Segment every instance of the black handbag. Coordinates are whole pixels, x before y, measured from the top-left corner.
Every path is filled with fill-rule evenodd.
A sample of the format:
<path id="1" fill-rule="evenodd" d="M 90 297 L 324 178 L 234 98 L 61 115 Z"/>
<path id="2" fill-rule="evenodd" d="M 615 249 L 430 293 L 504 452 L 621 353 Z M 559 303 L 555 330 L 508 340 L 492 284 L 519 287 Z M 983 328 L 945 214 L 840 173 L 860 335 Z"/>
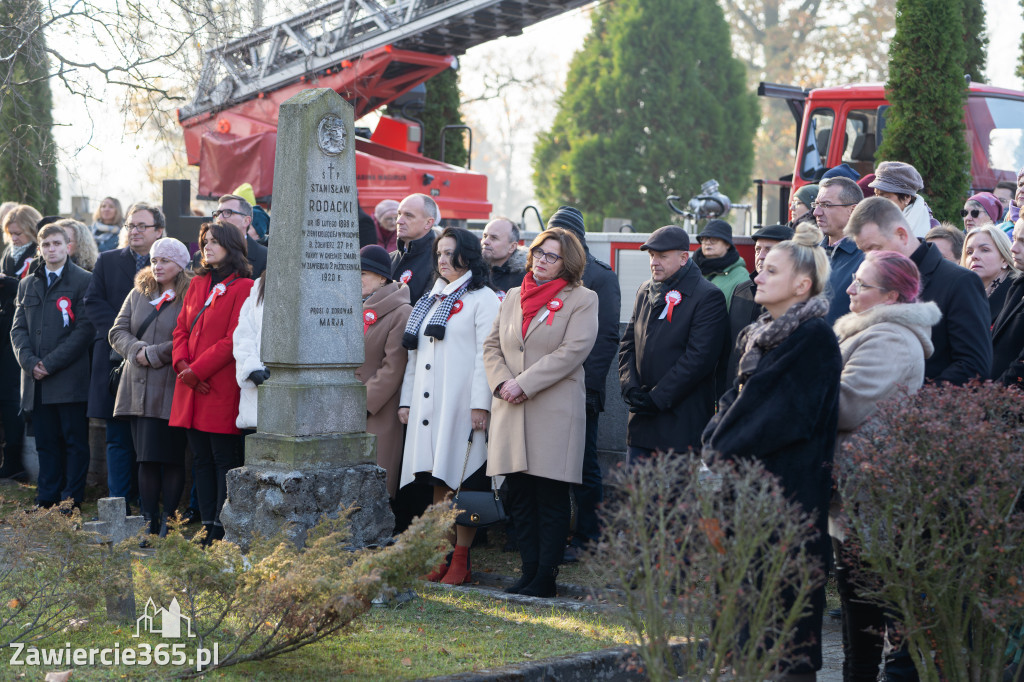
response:
<path id="1" fill-rule="evenodd" d="M 472 430 L 467 446 L 462 475 L 459 486 L 452 500 L 453 507 L 459 511 L 455 524 L 466 527 L 483 528 L 502 523 L 508 520 L 501 497 L 492 477 L 491 482 L 492 490 L 487 492 L 477 491 L 461 491 L 461 485 L 464 480 L 472 443 Z"/>
<path id="2" fill-rule="evenodd" d="M 110 353 L 111 362 L 116 363 L 110 371 L 108 379 L 108 390 L 112 396 L 116 396 L 118 391 L 121 378 L 128 362 L 127 358 L 123 358 L 112 349 Z M 162 306 L 155 310 L 144 320 L 136 334 L 136 338 L 141 338 L 150 325 L 160 313 L 163 308 L 168 306 Z M 120 362 L 116 362 L 119 357 Z"/>

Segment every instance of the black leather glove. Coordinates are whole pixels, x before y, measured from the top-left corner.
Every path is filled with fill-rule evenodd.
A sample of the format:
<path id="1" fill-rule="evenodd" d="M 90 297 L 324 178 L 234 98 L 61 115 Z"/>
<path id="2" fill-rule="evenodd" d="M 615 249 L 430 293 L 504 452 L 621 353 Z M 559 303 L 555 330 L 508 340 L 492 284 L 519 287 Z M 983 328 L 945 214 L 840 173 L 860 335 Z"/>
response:
<path id="1" fill-rule="evenodd" d="M 595 415 L 601 412 L 601 401 L 599 392 L 591 390 L 586 390 L 586 413 L 589 415 Z"/>
<path id="2" fill-rule="evenodd" d="M 270 375 L 269 370 L 264 369 L 262 370 L 255 370 L 251 372 L 248 378 L 254 385 L 258 386 L 268 379 Z"/>
<path id="3" fill-rule="evenodd" d="M 630 404 L 630 411 L 639 414 L 657 413 L 659 409 L 654 402 L 649 393 L 635 387 L 628 392 L 628 401 Z"/>

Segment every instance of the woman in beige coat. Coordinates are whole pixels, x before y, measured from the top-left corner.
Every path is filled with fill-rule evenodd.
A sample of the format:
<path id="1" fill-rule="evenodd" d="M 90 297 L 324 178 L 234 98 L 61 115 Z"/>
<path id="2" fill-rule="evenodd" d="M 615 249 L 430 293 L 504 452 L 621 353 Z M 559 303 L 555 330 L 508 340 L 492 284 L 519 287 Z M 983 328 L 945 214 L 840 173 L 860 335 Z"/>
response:
<path id="1" fill-rule="evenodd" d="M 597 336 L 597 294 L 581 286 L 586 254 L 574 234 L 560 228 L 553 228 L 538 235 L 530 247 L 523 287 L 510 289 L 502 303 L 498 317 L 483 347 L 488 383 L 493 393 L 487 475 L 507 475 L 510 509 L 515 525 L 522 562 L 522 577 L 507 592 L 546 597 L 556 596 L 555 581 L 571 519 L 570 484 L 581 482 L 586 416 L 583 364 Z"/>
<path id="2" fill-rule="evenodd" d="M 942 317 L 934 302 L 917 302 L 920 280 L 918 269 L 911 259 L 895 252 L 875 251 L 867 254 L 847 291 L 851 299 L 850 313 L 838 319 L 834 326 L 839 340 L 843 363 L 841 382 L 836 458 L 837 466 L 844 456 L 843 443 L 870 421 L 879 404 L 903 390 L 915 392 L 923 385 L 926 358 L 932 355 L 931 329 Z M 844 675 L 847 679 L 875 679 L 881 659 L 886 616 L 882 608 L 858 598 L 856 582 L 864 579 L 865 569 L 848 549 L 839 496 L 834 493 L 829 515 L 829 527 L 836 559 L 836 577 L 842 608 Z"/>
<path id="3" fill-rule="evenodd" d="M 168 426 L 176 375 L 171 365 L 172 335 L 191 277 L 187 267 L 190 258 L 184 244 L 171 237 L 155 241 L 150 250 L 150 266 L 136 274 L 134 287 L 125 300 L 108 336 L 111 347 L 127 360 L 120 380 L 113 413 L 115 417 L 129 418 L 137 458 L 140 495 L 144 516 L 150 521 L 150 534 L 165 533 L 164 518 L 175 511 L 183 493 L 185 477 L 185 430 Z M 164 503 L 164 515 L 159 514 L 161 495 Z"/>
<path id="4" fill-rule="evenodd" d="M 402 338 L 411 310 L 409 289 L 391 280 L 390 259 L 385 249 L 377 245 L 369 245 L 361 248 L 361 273 L 365 354 L 363 363 L 356 371 L 356 376 L 366 387 L 367 432 L 376 435 L 377 464 L 387 472 L 387 486 L 390 498 L 395 500 L 401 471 L 403 440 L 403 429 L 397 415 L 402 384 L 409 352 L 402 346 Z"/>

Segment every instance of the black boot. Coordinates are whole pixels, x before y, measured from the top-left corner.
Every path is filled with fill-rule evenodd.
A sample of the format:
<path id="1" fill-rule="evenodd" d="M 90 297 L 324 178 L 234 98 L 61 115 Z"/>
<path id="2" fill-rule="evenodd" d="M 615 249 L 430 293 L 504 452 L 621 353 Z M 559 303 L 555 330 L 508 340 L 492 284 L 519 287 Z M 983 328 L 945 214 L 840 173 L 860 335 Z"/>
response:
<path id="1" fill-rule="evenodd" d="M 523 563 L 522 568 L 522 574 L 519 580 L 511 586 L 504 589 L 504 592 L 511 594 L 519 594 L 521 590 L 531 583 L 535 579 L 538 569 L 538 563 Z"/>
<path id="2" fill-rule="evenodd" d="M 540 566 L 534 579 L 525 587 L 520 590 L 519 594 L 530 596 L 549 598 L 556 596 L 556 584 L 555 580 L 558 573 L 558 567 Z"/>
<path id="3" fill-rule="evenodd" d="M 211 523 L 207 524 L 203 524 L 203 528 L 205 531 L 205 536 L 201 542 L 201 546 L 205 547 L 209 547 L 212 543 L 214 539 L 214 525 Z"/>

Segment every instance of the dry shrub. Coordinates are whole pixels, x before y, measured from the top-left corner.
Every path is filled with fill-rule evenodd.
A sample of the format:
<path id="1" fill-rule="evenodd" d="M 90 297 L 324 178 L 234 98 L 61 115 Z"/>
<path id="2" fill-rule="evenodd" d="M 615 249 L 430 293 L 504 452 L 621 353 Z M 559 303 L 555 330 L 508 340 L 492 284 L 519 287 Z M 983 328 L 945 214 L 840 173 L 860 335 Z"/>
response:
<path id="1" fill-rule="evenodd" d="M 913 396 L 903 395 L 881 406 L 874 421 L 849 443 L 837 461 L 837 476 L 851 533 L 851 547 L 872 572 L 860 575 L 863 596 L 894 611 L 902 618 L 902 633 L 922 679 L 961 681 L 1000 679 L 1008 654 L 1021 644 L 1021 624 L 1024 619 L 1024 519 L 1020 497 L 1024 474 L 1024 396 L 1016 389 L 990 383 L 974 383 L 967 386 L 929 385 Z"/>
<path id="2" fill-rule="evenodd" d="M 628 616 L 635 630 L 645 671 L 653 681 L 697 674 L 702 678 L 769 679 L 782 663 L 796 663 L 793 639 L 796 623 L 810 611 L 811 595 L 822 583 L 822 573 L 816 561 L 804 549 L 816 534 L 808 518 L 797 505 L 787 502 L 777 482 L 758 462 L 716 463 L 702 471 L 701 459 L 691 455 L 665 454 L 612 472 L 609 498 L 602 507 L 603 535 L 586 564 L 604 583 L 624 589 Z M 669 643 L 677 636 L 690 643 L 673 651 Z"/>
<path id="3" fill-rule="evenodd" d="M 382 592 L 406 588 L 419 576 L 442 559 L 445 534 L 454 520 L 454 511 L 435 504 L 398 537 L 395 545 L 382 549 L 354 549 L 347 544 L 346 512 L 337 519 L 324 518 L 309 533 L 304 547 L 298 549 L 281 534 L 271 539 L 254 541 L 248 554 L 243 555 L 237 545 L 221 541 L 204 550 L 199 544 L 201 533 L 190 541 L 183 537 L 178 527 L 173 527 L 167 538 L 155 540 L 156 556 L 140 563 L 135 577 L 139 604 L 150 598 L 164 605 L 177 597 L 183 615 L 190 617 L 199 647 L 212 647 L 211 637 L 221 641 L 219 663 L 202 672 L 250 661 L 268 659 L 334 635 L 370 608 L 372 599 Z M 174 673 L 182 677 L 193 677 L 204 673 L 183 668 Z"/>
<path id="4" fill-rule="evenodd" d="M 12 642 L 37 642 L 65 628 L 72 619 L 90 616 L 102 603 L 107 589 L 115 587 L 107 579 L 111 572 L 111 554 L 100 550 L 92 535 L 82 532 L 80 514 L 68 501 L 57 507 L 24 511 L 0 499 L 4 520 L 0 533 L 0 641 L 5 649 Z"/>

